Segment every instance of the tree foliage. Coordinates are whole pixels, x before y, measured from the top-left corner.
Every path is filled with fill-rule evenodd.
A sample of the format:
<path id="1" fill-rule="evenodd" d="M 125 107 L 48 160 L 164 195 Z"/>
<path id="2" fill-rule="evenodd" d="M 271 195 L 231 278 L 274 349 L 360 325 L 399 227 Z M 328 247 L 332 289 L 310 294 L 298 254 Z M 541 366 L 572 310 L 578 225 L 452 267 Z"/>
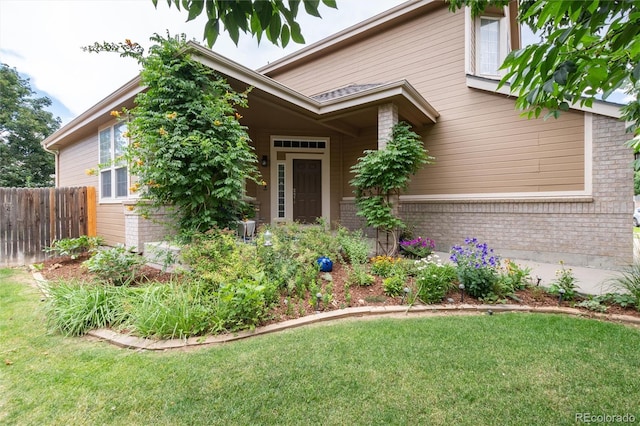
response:
<path id="1" fill-rule="evenodd" d="M 54 173 L 54 158 L 52 154 L 46 152 L 41 145 L 42 140 L 57 130 L 60 125 L 60 120 L 44 109 L 52 104 L 48 97 L 35 97 L 28 80 L 22 78 L 16 69 L 12 68 L 5 64 L 1 64 L 0 69 L 0 187 L 38 187 L 49 186 L 53 183 L 50 176 Z"/>
<path id="2" fill-rule="evenodd" d="M 188 13 L 187 21 L 193 20 L 205 11 L 207 19 L 204 31 L 204 38 L 211 48 L 220 34 L 222 25 L 237 46 L 240 30 L 244 33 L 250 33 L 257 38 L 259 43 L 264 33 L 270 42 L 276 45 L 280 44 L 285 48 L 291 40 L 301 44 L 305 43 L 299 24 L 296 20 L 302 4 L 306 13 L 312 16 L 321 17 L 319 10 L 320 0 L 289 0 L 286 4 L 281 0 L 250 0 L 234 1 L 212 0 L 166 0 L 170 8 L 173 3 L 178 10 L 182 9 Z M 323 5 L 333 8 L 337 8 L 335 0 L 322 0 Z M 157 7 L 158 0 L 152 0 L 153 4 Z"/>
<path id="3" fill-rule="evenodd" d="M 419 135 L 412 131 L 407 123 L 401 123 L 394 126 L 391 138 L 384 149 L 376 150 L 366 150 L 363 157 L 359 158 L 357 163 L 350 169 L 355 176 L 349 183 L 355 188 L 357 215 L 365 218 L 368 225 L 384 232 L 395 233 L 397 229 L 404 228 L 404 222 L 394 213 L 393 196 L 406 189 L 412 176 L 424 165 L 432 162 L 434 158 L 429 156 Z"/>
<path id="4" fill-rule="evenodd" d="M 628 142 L 636 151 L 640 150 L 640 3 L 636 0 L 521 0 L 518 20 L 540 35 L 541 42 L 510 52 L 502 67 L 507 71 L 500 84 L 510 84 L 512 92 L 519 96 L 515 104 L 526 112 L 527 117 L 537 117 L 546 109 L 546 116 L 558 117 L 561 111 L 567 111 L 571 104 L 590 106 L 600 97 L 605 100 L 617 89 L 626 88 L 631 100 L 622 110 L 622 118 L 631 124 L 628 129 L 637 137 Z M 505 6 L 509 0 L 450 0 L 452 11 L 467 5 L 474 16 L 481 14 L 488 5 Z"/>
<path id="5" fill-rule="evenodd" d="M 126 56 L 137 57 L 143 67 L 141 74 L 142 84 L 148 88 L 136 97 L 136 106 L 122 117 L 129 117 L 128 129 L 131 142 L 125 152 L 132 174 L 139 180 L 131 189 L 139 192 L 142 200 L 151 202 L 153 206 L 172 205 L 178 214 L 180 229 L 184 232 L 203 231 L 216 227 L 224 228 L 235 223 L 246 204 L 243 198 L 245 180 L 258 180 L 257 159 L 245 127 L 240 124 L 236 107 L 247 107 L 247 93 L 236 93 L 224 79 L 189 55 L 184 37 L 163 37 L 156 35 L 151 38 L 154 43 L 146 57 L 138 46 L 128 40 L 124 43 L 95 45 L 87 50 L 115 50 Z"/>

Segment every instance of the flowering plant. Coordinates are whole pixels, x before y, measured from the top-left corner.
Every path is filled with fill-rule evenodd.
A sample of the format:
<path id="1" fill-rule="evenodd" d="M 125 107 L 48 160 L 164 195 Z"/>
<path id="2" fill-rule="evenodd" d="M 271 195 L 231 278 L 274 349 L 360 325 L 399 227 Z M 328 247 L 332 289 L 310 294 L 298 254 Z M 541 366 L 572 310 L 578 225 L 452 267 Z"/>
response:
<path id="1" fill-rule="evenodd" d="M 457 279 L 456 268 L 451 264 L 443 264 L 440 258 L 436 255 L 429 255 L 425 258 L 415 261 L 416 275 L 416 282 L 418 286 L 418 297 L 425 303 L 439 303 L 445 296 L 447 292 L 454 288 L 453 282 Z"/>
<path id="2" fill-rule="evenodd" d="M 424 258 L 432 254 L 435 247 L 435 243 L 433 239 L 420 237 L 410 240 L 404 240 L 400 241 L 400 249 L 404 252 L 407 257 L 416 258 Z"/>
<path id="3" fill-rule="evenodd" d="M 464 285 L 467 292 L 474 297 L 485 298 L 493 292 L 494 285 L 498 282 L 498 277 L 499 257 L 493 254 L 493 250 L 488 247 L 486 243 L 481 243 L 475 238 L 466 238 L 464 245 L 453 246 L 451 250 L 450 260 L 457 265 L 457 270 L 460 281 Z"/>
<path id="4" fill-rule="evenodd" d="M 392 257 L 390 256 L 382 255 L 380 256 L 376 256 L 371 259 L 371 273 L 383 277 L 390 277 L 393 273 L 396 266 L 401 259 Z"/>

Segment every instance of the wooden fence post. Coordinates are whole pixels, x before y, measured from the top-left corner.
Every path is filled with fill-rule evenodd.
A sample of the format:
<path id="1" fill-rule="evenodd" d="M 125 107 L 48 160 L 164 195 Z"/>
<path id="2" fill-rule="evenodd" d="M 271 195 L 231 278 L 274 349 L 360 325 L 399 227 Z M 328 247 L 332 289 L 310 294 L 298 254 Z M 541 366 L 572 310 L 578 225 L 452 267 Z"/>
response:
<path id="1" fill-rule="evenodd" d="M 87 225 L 87 236 L 93 237 L 97 236 L 97 225 L 96 202 L 96 188 L 91 186 L 86 188 L 86 203 Z"/>

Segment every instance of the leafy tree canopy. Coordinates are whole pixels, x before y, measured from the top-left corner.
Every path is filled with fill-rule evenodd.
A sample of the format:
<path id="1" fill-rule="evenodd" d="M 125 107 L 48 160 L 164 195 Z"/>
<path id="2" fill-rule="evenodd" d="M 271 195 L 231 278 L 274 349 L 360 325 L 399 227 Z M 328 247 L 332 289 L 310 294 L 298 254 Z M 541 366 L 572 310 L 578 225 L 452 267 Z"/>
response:
<path id="1" fill-rule="evenodd" d="M 627 143 L 638 152 L 640 147 L 640 2 L 636 0 L 521 0 L 518 20 L 540 35 L 540 42 L 510 53 L 501 67 L 507 71 L 500 84 L 510 84 L 512 91 L 518 95 L 516 103 L 530 117 L 538 117 L 544 110 L 548 111 L 546 116 L 558 117 L 561 111 L 567 111 L 572 103 L 590 107 L 600 95 L 605 101 L 616 89 L 625 88 L 631 99 L 622 109 L 622 118 L 629 123 L 628 130 L 636 137 Z M 456 10 L 464 6 L 469 6 L 474 16 L 481 14 L 488 5 L 503 6 L 508 4 L 509 0 L 450 0 L 450 10 Z"/>
<path id="2" fill-rule="evenodd" d="M 222 25 L 237 46 L 239 38 L 239 32 L 250 33 L 257 38 L 259 43 L 264 33 L 270 42 L 277 45 L 287 46 L 290 40 L 302 44 L 306 43 L 296 20 L 302 4 L 306 13 L 312 16 L 321 17 L 319 10 L 320 0 L 290 0 L 286 2 L 279 0 L 243 0 L 239 1 L 207 0 L 166 0 L 170 8 L 173 3 L 178 10 L 182 9 L 188 13 L 187 21 L 193 20 L 205 11 L 207 19 L 204 31 L 204 38 L 211 48 L 220 33 Z M 322 0 L 323 5 L 333 8 L 337 8 L 335 0 Z M 158 0 L 152 0 L 153 4 L 157 7 Z"/>
<path id="3" fill-rule="evenodd" d="M 0 69 L 0 187 L 38 187 L 49 186 L 53 183 L 50 176 L 54 173 L 54 157 L 42 148 L 41 141 L 58 129 L 60 125 L 60 120 L 44 109 L 52 104 L 48 97 L 35 97 L 28 80 L 22 78 L 16 69 L 12 68 L 5 64 L 1 64 Z"/>
<path id="4" fill-rule="evenodd" d="M 85 49 L 92 51 L 117 51 L 123 56 L 135 57 L 142 65 L 141 80 L 147 90 L 136 97 L 136 105 L 132 110 L 122 112 L 114 111 L 111 115 L 129 119 L 128 129 L 131 142 L 124 151 L 131 172 L 139 180 L 131 189 L 140 193 L 142 200 L 150 201 L 153 206 L 173 205 L 177 214 L 181 231 L 187 235 L 191 232 L 231 226 L 239 217 L 246 204 L 243 200 L 244 184 L 247 179 L 257 181 L 259 174 L 256 167 L 257 159 L 245 127 L 239 123 L 240 116 L 236 111 L 236 106 L 247 107 L 247 93 L 237 93 L 214 71 L 191 57 L 186 46 L 185 36 L 164 38 L 156 34 L 151 39 L 154 43 L 146 56 L 140 46 L 133 42 L 95 44 Z"/>

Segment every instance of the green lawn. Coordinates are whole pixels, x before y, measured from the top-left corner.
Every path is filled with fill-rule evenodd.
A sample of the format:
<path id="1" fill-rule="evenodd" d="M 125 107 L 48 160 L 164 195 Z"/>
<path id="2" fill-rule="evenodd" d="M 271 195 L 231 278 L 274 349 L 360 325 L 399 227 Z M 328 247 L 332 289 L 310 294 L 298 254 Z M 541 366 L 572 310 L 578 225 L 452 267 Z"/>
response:
<path id="1" fill-rule="evenodd" d="M 244 425 L 255 424 L 437 424 L 575 424 L 575 413 L 611 415 L 631 414 L 640 422 L 640 330 L 620 325 L 570 317 L 519 314 L 350 321 L 315 326 L 246 340 L 217 347 L 181 352 L 152 353 L 119 349 L 99 342 L 47 333 L 39 291 L 25 284 L 29 277 L 21 271 L 0 269 L 0 420 L 0 424 L 89 424 L 155 425 L 198 424 Z"/>

